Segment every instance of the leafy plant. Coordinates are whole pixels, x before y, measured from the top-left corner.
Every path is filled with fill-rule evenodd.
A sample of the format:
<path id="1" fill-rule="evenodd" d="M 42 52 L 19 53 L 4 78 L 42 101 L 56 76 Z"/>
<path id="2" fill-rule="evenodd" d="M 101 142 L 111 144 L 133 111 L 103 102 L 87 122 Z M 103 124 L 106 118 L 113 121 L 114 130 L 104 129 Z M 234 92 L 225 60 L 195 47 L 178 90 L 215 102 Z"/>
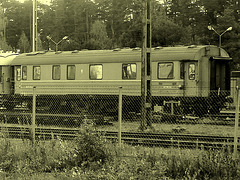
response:
<path id="1" fill-rule="evenodd" d="M 93 167 L 91 168 L 96 168 L 100 166 L 106 162 L 110 157 L 110 155 L 107 150 L 106 145 L 107 141 L 103 138 L 90 126 L 85 126 L 80 130 L 78 135 L 76 139 L 74 140 L 74 144 L 73 161 L 75 166 L 83 167 L 88 169 L 91 165 Z"/>

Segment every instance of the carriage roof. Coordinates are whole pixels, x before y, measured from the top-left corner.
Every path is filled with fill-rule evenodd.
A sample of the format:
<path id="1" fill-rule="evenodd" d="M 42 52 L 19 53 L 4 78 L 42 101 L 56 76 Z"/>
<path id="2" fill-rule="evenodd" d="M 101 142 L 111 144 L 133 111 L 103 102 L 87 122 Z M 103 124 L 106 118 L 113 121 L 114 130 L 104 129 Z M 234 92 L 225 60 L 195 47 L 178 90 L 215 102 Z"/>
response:
<path id="1" fill-rule="evenodd" d="M 19 55 L 18 54 L 6 53 L 0 53 L 0 65 L 10 65 L 15 57 Z"/>
<path id="2" fill-rule="evenodd" d="M 65 51 L 58 53 L 53 52 L 39 53 L 22 54 L 18 56 L 12 61 L 11 65 L 39 65 L 62 64 L 73 64 L 106 63 L 124 63 L 141 62 L 141 50 L 131 49 L 122 49 L 120 50 L 98 50 L 76 51 L 71 52 L 69 51 Z M 202 56 L 207 55 L 211 57 L 219 57 L 219 50 L 216 46 L 212 46 L 206 45 L 208 46 L 192 46 L 170 47 L 156 48 L 151 51 L 151 61 L 174 61 L 195 60 L 199 60 Z M 221 57 L 226 59 L 230 57 L 225 50 L 221 49 Z"/>

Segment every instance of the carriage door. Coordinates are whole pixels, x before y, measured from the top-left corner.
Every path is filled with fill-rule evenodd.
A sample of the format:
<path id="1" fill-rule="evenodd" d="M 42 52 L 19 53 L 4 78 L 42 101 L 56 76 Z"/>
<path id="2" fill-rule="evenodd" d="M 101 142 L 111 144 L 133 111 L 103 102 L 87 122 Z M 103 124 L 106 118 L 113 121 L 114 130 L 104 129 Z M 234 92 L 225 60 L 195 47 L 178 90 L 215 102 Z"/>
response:
<path id="1" fill-rule="evenodd" d="M 184 87 L 185 85 L 184 92 L 184 96 L 196 96 L 198 91 L 197 84 L 196 74 L 197 72 L 197 62 L 195 61 L 187 61 L 189 62 L 184 62 L 184 73 L 185 71 L 184 80 Z"/>
<path id="2" fill-rule="evenodd" d="M 229 65 L 229 61 L 225 60 L 219 60 L 221 59 L 214 60 L 216 59 L 210 59 L 211 61 L 211 70 L 210 85 L 210 89 L 213 90 L 221 91 L 224 90 L 230 90 L 230 78 Z"/>
<path id="3" fill-rule="evenodd" d="M 10 92 L 10 67 L 8 66 L 0 66 L 0 90 L 1 94 L 9 94 Z"/>
<path id="4" fill-rule="evenodd" d="M 0 93 L 2 94 L 4 91 L 3 79 L 2 72 L 2 66 L 0 66 Z"/>

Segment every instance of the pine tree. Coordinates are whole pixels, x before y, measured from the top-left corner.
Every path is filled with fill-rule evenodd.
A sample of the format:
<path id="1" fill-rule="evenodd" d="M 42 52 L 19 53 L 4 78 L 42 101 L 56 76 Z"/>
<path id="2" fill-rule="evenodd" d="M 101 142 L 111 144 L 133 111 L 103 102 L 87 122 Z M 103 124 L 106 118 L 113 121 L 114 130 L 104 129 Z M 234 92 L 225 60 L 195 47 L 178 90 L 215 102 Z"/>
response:
<path id="1" fill-rule="evenodd" d="M 18 46 L 20 50 L 20 52 L 25 53 L 30 51 L 30 44 L 28 39 L 24 32 L 23 30 L 19 40 L 18 45 Z"/>

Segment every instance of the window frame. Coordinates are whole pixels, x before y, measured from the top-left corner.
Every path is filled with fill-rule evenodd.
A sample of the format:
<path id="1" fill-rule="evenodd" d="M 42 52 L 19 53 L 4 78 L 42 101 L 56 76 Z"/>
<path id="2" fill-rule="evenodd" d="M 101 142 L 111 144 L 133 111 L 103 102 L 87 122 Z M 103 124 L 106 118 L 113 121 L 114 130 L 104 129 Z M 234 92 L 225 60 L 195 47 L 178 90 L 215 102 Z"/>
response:
<path id="1" fill-rule="evenodd" d="M 21 81 L 21 66 L 16 66 L 16 81 Z"/>
<path id="2" fill-rule="evenodd" d="M 196 64 L 194 63 L 190 63 L 188 67 L 188 79 L 191 80 L 195 80 L 196 78 Z M 194 65 L 194 73 L 191 73 L 190 75 L 190 66 L 193 65 Z M 191 74 L 192 76 L 194 74 L 193 78 L 190 78 Z"/>
<path id="3" fill-rule="evenodd" d="M 157 78 L 160 79 L 174 79 L 174 63 L 172 62 L 158 62 L 157 71 Z M 159 77 L 160 73 L 159 75 L 159 64 L 172 64 L 172 77 L 170 77 L 168 78 L 169 77 L 163 78 L 164 77 Z"/>
<path id="4" fill-rule="evenodd" d="M 27 66 L 22 66 L 22 80 L 27 80 L 27 73 L 28 75 L 27 70 L 28 69 Z M 24 73 L 25 71 L 26 75 L 24 77 Z M 24 72 L 25 67 L 26 69 Z"/>
<path id="5" fill-rule="evenodd" d="M 133 79 L 137 79 L 137 64 L 135 63 L 123 63 L 122 66 L 122 79 L 125 80 Z M 126 65 L 127 65 L 127 68 L 129 64 L 131 68 L 131 65 L 135 65 L 136 66 L 135 77 L 131 77 L 127 78 L 129 77 L 124 77 L 124 73 L 123 69 L 124 71 L 123 66 Z M 133 72 L 133 71 L 132 70 L 132 72 Z"/>
<path id="6" fill-rule="evenodd" d="M 41 66 L 33 66 L 33 80 L 41 80 Z M 39 78 L 35 78 L 35 73 L 34 72 L 35 68 L 39 68 L 40 69 L 40 73 Z"/>
<path id="7" fill-rule="evenodd" d="M 52 65 L 52 80 L 60 80 L 61 78 L 61 66 L 59 65 Z M 53 67 L 59 67 L 59 78 L 54 78 L 56 77 L 55 73 L 56 75 L 56 71 L 54 70 L 55 68 Z"/>
<path id="8" fill-rule="evenodd" d="M 102 80 L 103 78 L 103 64 L 89 64 L 89 79 L 92 80 Z M 93 67 L 94 66 L 101 66 L 101 70 L 102 70 L 101 74 L 101 78 L 92 78 L 91 75 L 91 67 Z"/>
<path id="9" fill-rule="evenodd" d="M 185 79 L 185 66 L 184 68 L 185 64 L 184 62 L 180 62 L 180 79 Z"/>
<path id="10" fill-rule="evenodd" d="M 67 65 L 67 80 L 75 80 L 76 78 L 76 66 L 74 65 Z M 74 67 L 74 77 L 72 78 L 69 77 L 69 67 Z"/>

